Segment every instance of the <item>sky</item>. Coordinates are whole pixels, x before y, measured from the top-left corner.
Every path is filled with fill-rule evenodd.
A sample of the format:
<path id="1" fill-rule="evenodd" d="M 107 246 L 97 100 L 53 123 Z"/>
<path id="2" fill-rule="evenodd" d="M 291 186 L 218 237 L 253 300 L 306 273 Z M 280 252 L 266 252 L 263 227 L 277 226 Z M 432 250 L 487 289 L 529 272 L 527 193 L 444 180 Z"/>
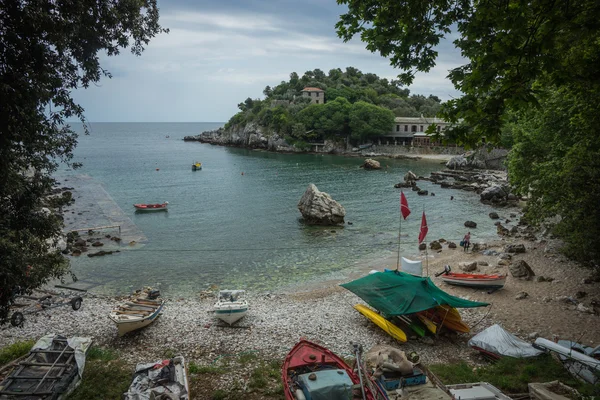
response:
<path id="1" fill-rule="evenodd" d="M 228 0 L 224 1 L 184 0 L 159 1 L 161 25 L 171 31 L 154 38 L 139 58 L 124 50 L 116 57 L 101 56 L 101 66 L 112 74 L 112 79 L 104 78 L 97 84 L 85 89 L 78 89 L 73 94 L 74 99 L 84 107 L 86 119 L 91 122 L 225 122 L 238 111 L 237 104 L 248 98 L 264 98 L 263 89 L 268 85 L 272 87 L 289 78 L 290 72 L 297 72 L 301 77 L 305 71 L 319 68 L 326 73 L 333 68 L 355 67 L 365 73 L 369 72 L 393 80 L 401 72 L 389 66 L 389 60 L 365 49 L 365 44 L 358 39 L 345 43 L 336 36 L 335 24 L 346 8 L 332 0 Z M 448 70 L 462 64 L 460 53 L 448 39 L 438 45 L 437 66 L 428 73 L 419 73 L 410 88 L 411 94 L 435 95 L 444 100 L 461 96 L 447 79 Z"/>

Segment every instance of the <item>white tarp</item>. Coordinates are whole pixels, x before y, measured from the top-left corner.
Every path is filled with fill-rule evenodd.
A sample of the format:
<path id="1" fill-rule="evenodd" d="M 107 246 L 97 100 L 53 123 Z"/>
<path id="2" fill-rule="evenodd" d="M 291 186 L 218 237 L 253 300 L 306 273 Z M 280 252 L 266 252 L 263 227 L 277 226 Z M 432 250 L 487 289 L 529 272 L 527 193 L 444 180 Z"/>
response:
<path id="1" fill-rule="evenodd" d="M 469 340 L 468 344 L 499 355 L 521 358 L 536 356 L 544 352 L 535 348 L 529 343 L 522 340 L 506 331 L 500 325 L 496 324 L 481 332 Z"/>
<path id="2" fill-rule="evenodd" d="M 401 266 L 401 270 L 412 275 L 414 275 L 420 277 L 422 276 L 422 261 L 413 261 L 402 257 Z"/>
<path id="3" fill-rule="evenodd" d="M 67 345 L 75 350 L 75 358 L 78 368 L 78 373 L 80 377 L 82 377 L 85 364 L 86 354 L 92 342 L 92 338 L 76 337 L 67 338 Z M 54 339 L 58 335 L 54 334 L 49 334 L 41 338 L 40 338 L 32 348 L 32 350 L 38 350 L 36 349 L 44 350 L 50 347 Z"/>

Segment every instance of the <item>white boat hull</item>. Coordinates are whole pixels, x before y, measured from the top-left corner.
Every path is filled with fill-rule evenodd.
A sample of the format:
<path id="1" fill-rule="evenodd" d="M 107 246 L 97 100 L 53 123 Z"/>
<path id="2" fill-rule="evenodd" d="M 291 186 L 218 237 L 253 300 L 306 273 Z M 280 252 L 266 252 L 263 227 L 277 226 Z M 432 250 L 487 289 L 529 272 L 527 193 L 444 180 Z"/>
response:
<path id="1" fill-rule="evenodd" d="M 239 306 L 235 305 L 231 306 L 223 305 L 219 306 L 215 305 L 215 315 L 220 319 L 230 325 L 236 322 L 242 318 L 247 314 L 248 309 L 247 305 L 243 306 Z"/>
<path id="2" fill-rule="evenodd" d="M 117 319 L 115 315 L 111 313 L 110 317 L 115 323 L 117 327 L 118 331 L 118 336 L 122 336 L 128 333 L 136 330 L 141 329 L 149 325 L 157 319 L 159 315 L 162 310 L 164 303 L 163 303 L 151 314 L 147 316 L 142 318 L 128 319 L 127 320 Z"/>
<path id="3" fill-rule="evenodd" d="M 445 283 L 458 286 L 475 287 L 483 288 L 498 289 L 503 288 L 505 284 L 506 278 L 492 279 L 459 279 L 443 276 L 439 276 Z"/>

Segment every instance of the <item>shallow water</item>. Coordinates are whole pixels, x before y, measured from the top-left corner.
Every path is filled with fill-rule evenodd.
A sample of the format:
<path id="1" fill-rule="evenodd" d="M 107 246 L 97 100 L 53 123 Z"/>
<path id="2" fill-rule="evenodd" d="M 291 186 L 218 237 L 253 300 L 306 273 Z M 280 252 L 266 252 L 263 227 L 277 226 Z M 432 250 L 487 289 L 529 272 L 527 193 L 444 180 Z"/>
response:
<path id="1" fill-rule="evenodd" d="M 270 290 L 320 277 L 334 275 L 364 259 L 373 259 L 397 252 L 399 215 L 399 190 L 393 187 L 409 169 L 421 176 L 442 168 L 439 162 L 381 159 L 384 170 L 368 171 L 358 168 L 363 159 L 327 155 L 281 154 L 184 142 L 182 137 L 218 127 L 218 123 L 99 123 L 91 125 L 92 135 L 80 137 L 74 161 L 83 162 L 83 167 L 76 171 L 61 171 L 61 175 L 86 173 L 102 184 L 115 203 L 147 238 L 146 244 L 103 257 L 73 259 L 73 269 L 79 278 L 100 285 L 97 289 L 109 293 L 124 292 L 141 285 L 159 286 L 166 293 L 190 294 L 204 289 L 211 284 L 258 290 Z M 496 229 L 488 215 L 490 208 L 480 203 L 477 194 L 447 189 L 422 181 L 419 187 L 435 192 L 436 196 L 417 196 L 416 192 L 405 191 L 412 213 L 402 224 L 402 254 L 415 255 L 422 211 L 426 212 L 429 229 L 428 240 L 444 238 L 458 242 L 466 232 L 464 220 L 474 220 L 479 227 L 471 232 L 473 241 L 496 238 Z M 343 227 L 309 227 L 300 222 L 297 204 L 310 182 L 345 206 L 348 224 Z M 132 204 L 169 201 L 169 212 L 136 214 Z M 203 162 L 202 171 L 192 171 L 190 165 L 195 161 Z"/>

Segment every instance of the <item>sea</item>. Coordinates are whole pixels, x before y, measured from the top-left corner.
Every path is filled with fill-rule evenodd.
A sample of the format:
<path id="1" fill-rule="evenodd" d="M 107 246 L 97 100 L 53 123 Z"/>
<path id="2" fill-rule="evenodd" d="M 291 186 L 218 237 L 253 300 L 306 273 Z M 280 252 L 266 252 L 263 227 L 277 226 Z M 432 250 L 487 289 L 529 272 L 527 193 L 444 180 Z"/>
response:
<path id="1" fill-rule="evenodd" d="M 90 134 L 85 136 L 82 124 L 71 124 L 80 134 L 73 161 L 83 165 L 75 170 L 63 164 L 56 177 L 66 187 L 77 176 L 86 176 L 109 196 L 111 213 L 124 216 L 144 238 L 132 246 L 125 241 L 117 245 L 120 252 L 100 257 L 70 257 L 72 270 L 81 282 L 85 282 L 96 291 L 111 294 L 123 294 L 143 286 L 152 286 L 171 296 L 191 296 L 212 286 L 243 289 L 261 292 L 284 291 L 296 286 L 344 276 L 360 267 L 398 254 L 415 260 L 424 255 L 418 251 L 418 238 L 423 213 L 426 217 L 428 228 L 427 241 L 443 238 L 458 243 L 467 231 L 463 224 L 468 219 L 477 223 L 477 229 L 470 229 L 473 242 L 497 239 L 496 228 L 489 217 L 490 207 L 482 204 L 475 193 L 443 188 L 428 181 L 419 181 L 418 186 L 431 192 L 430 196 L 418 196 L 416 192 L 404 189 L 411 213 L 406 220 L 400 221 L 400 189 L 393 188 L 409 170 L 423 176 L 444 168 L 440 161 L 375 158 L 382 163 L 382 170 L 371 171 L 360 168 L 364 158 L 319 154 L 286 154 L 182 141 L 184 137 L 220 127 L 222 123 L 88 123 Z M 309 226 L 303 223 L 296 205 L 311 182 L 343 205 L 346 211 L 346 225 L 337 227 Z M 133 203 L 160 203 L 169 201 L 168 212 L 136 213 Z M 193 172 L 190 165 L 197 161 L 202 162 L 202 170 Z M 73 210 L 68 218 L 77 218 Z"/>

